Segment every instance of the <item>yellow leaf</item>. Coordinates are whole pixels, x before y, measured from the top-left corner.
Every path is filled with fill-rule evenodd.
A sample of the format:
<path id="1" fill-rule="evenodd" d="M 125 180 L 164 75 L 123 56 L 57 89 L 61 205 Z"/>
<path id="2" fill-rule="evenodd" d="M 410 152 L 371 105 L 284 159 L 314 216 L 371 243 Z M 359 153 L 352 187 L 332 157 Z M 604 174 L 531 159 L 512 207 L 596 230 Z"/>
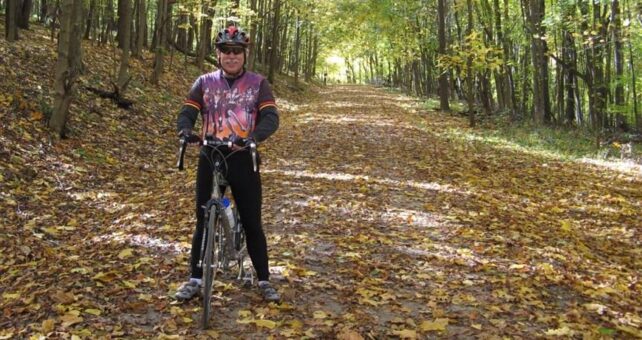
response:
<path id="1" fill-rule="evenodd" d="M 124 249 L 118 254 L 118 258 L 121 259 L 125 259 L 130 257 L 133 256 L 133 249 L 129 248 L 125 249 Z"/>
<path id="2" fill-rule="evenodd" d="M 58 229 L 54 227 L 49 227 L 47 228 L 42 228 L 43 231 L 48 234 L 53 236 L 57 236 L 59 233 Z"/>
<path id="3" fill-rule="evenodd" d="M 11 300 L 16 299 L 20 297 L 20 294 L 18 293 L 3 293 L 2 296 L 4 299 Z"/>
<path id="4" fill-rule="evenodd" d="M 417 335 L 415 330 L 403 329 L 405 330 L 398 331 L 394 331 L 393 334 L 398 336 L 402 339 L 416 339 Z"/>
<path id="5" fill-rule="evenodd" d="M 357 331 L 345 329 L 339 333 L 337 337 L 338 340 L 364 340 L 364 339 Z"/>
<path id="6" fill-rule="evenodd" d="M 251 311 L 247 310 L 239 310 L 238 312 L 238 316 L 243 319 L 251 318 L 252 316 L 252 315 Z"/>
<path id="7" fill-rule="evenodd" d="M 299 333 L 297 330 L 291 329 L 284 329 L 286 330 L 281 330 L 279 334 L 287 338 L 295 337 Z"/>
<path id="8" fill-rule="evenodd" d="M 60 321 L 62 321 L 62 326 L 66 328 L 75 324 L 79 323 L 83 321 L 83 318 L 72 314 L 66 314 L 61 317 L 60 316 Z"/>
<path id="9" fill-rule="evenodd" d="M 134 282 L 129 281 L 125 280 L 122 281 L 122 282 L 125 287 L 133 289 L 137 287 L 137 284 Z"/>
<path id="10" fill-rule="evenodd" d="M 44 116 L 42 112 L 38 111 L 32 111 L 30 115 L 30 119 L 33 120 L 42 120 Z"/>
<path id="11" fill-rule="evenodd" d="M 571 221 L 567 220 L 563 220 L 559 222 L 561 223 L 561 229 L 566 232 L 570 232 L 572 229 Z"/>
<path id="12" fill-rule="evenodd" d="M 316 319 L 323 319 L 328 317 L 328 315 L 323 311 L 316 311 L 313 313 L 313 317 Z"/>
<path id="13" fill-rule="evenodd" d="M 556 329 L 550 329 L 546 331 L 546 335 L 555 336 L 572 336 L 575 332 L 566 326 Z"/>
<path id="14" fill-rule="evenodd" d="M 264 327 L 270 329 L 274 329 L 276 326 L 276 322 L 269 320 L 259 319 L 261 320 L 256 320 L 255 323 L 257 326 Z"/>
<path id="15" fill-rule="evenodd" d="M 75 316 L 79 316 L 80 315 L 80 311 L 76 310 L 68 310 L 66 314 Z"/>
<path id="16" fill-rule="evenodd" d="M 207 335 L 211 337 L 216 339 L 220 337 L 219 333 L 217 331 L 211 330 L 209 330 L 205 332 Z"/>
<path id="17" fill-rule="evenodd" d="M 482 325 L 480 324 L 472 324 L 471 327 L 476 329 L 478 330 L 482 330 Z"/>
<path id="18" fill-rule="evenodd" d="M 100 310 L 96 309 L 85 309 L 84 312 L 92 315 L 99 316 L 100 316 L 102 312 Z"/>
<path id="19" fill-rule="evenodd" d="M 75 334 L 71 336 L 71 340 L 81 340 L 81 339 L 77 334 L 76 336 Z"/>
<path id="20" fill-rule="evenodd" d="M 420 328 L 423 331 L 445 331 L 449 321 L 449 319 L 445 318 L 438 318 L 433 321 L 425 321 L 421 323 Z"/>
<path id="21" fill-rule="evenodd" d="M 43 320 L 42 327 L 41 325 L 42 330 L 45 334 L 53 331 L 55 327 L 55 320 L 53 319 L 48 319 L 44 321 Z"/>

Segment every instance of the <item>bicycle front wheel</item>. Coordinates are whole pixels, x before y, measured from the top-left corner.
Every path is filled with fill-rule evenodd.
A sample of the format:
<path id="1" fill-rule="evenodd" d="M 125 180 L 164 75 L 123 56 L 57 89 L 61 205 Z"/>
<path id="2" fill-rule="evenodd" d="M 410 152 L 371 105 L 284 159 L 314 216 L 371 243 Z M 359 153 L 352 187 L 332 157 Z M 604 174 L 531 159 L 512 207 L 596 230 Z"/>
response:
<path id="1" fill-rule="evenodd" d="M 208 329 L 209 325 L 209 321 L 211 314 L 211 301 L 213 285 L 220 262 L 221 250 L 220 243 L 222 231 L 221 219 L 214 206 L 212 208 L 209 214 L 207 226 L 207 237 L 205 251 L 203 258 L 203 274 L 204 278 L 203 295 L 203 302 L 202 325 L 202 329 Z"/>

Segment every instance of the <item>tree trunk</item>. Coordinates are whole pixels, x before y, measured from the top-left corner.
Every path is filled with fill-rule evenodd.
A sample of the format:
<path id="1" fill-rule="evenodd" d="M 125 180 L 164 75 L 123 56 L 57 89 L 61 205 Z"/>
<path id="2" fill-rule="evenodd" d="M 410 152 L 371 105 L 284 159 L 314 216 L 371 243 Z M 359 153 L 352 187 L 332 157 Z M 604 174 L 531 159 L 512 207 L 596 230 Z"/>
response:
<path id="1" fill-rule="evenodd" d="M 255 64 L 257 57 L 257 49 L 255 44 L 251 44 L 249 48 L 248 55 L 249 59 L 247 63 L 249 70 L 255 70 Z M 257 29 L 257 24 L 258 20 L 254 17 L 251 22 L 250 29 L 250 38 L 253 41 L 258 41 L 257 38 L 258 34 Z M 250 9 L 253 11 L 257 11 L 257 0 L 250 0 Z"/>
<path id="2" fill-rule="evenodd" d="M 18 15 L 18 19 L 17 23 L 19 28 L 25 29 L 29 29 L 29 21 L 33 4 L 33 0 L 22 0 L 19 2 Z"/>
<path id="3" fill-rule="evenodd" d="M 86 18 L 86 25 L 84 34 L 83 38 L 88 41 L 90 38 L 91 29 L 94 27 L 94 23 L 96 14 L 96 0 L 90 0 L 89 7 L 89 11 Z"/>
<path id="4" fill-rule="evenodd" d="M 447 43 L 446 38 L 446 29 L 445 25 L 447 13 L 446 3 L 445 5 L 446 0 L 438 0 L 438 32 L 439 48 L 438 53 L 442 56 L 446 56 L 446 47 Z M 448 74 L 446 69 L 442 69 L 444 70 L 440 70 L 439 81 L 440 110 L 445 111 L 450 111 L 449 104 L 449 87 Z"/>
<path id="5" fill-rule="evenodd" d="M 278 41 L 279 37 L 278 30 L 280 14 L 281 0 L 274 0 L 274 8 L 273 6 L 274 16 L 272 30 L 270 57 L 269 62 L 268 81 L 273 84 L 274 82 L 274 71 L 277 66 L 278 61 L 277 58 Z"/>
<path id="6" fill-rule="evenodd" d="M 113 0 L 107 0 L 107 6 L 105 15 L 103 17 L 103 31 L 101 40 L 101 44 L 104 44 L 110 41 L 112 41 L 111 36 L 112 38 L 112 32 L 115 26 L 115 23 L 113 15 L 114 8 L 113 5 Z"/>
<path id="7" fill-rule="evenodd" d="M 544 39 L 545 31 L 542 23 L 545 13 L 545 0 L 528 0 L 526 7 L 528 22 L 528 27 L 531 33 L 531 53 L 533 69 L 533 104 L 535 121 L 540 124 L 551 122 L 551 118 L 550 101 L 548 83 L 548 66 L 547 45 Z"/>
<path id="8" fill-rule="evenodd" d="M 123 22 L 125 17 L 131 18 L 130 13 L 126 13 L 125 9 L 129 9 L 132 7 L 128 4 L 132 0 L 118 0 L 117 5 L 117 14 L 118 18 L 117 27 L 117 35 L 116 40 L 117 38 L 118 47 L 122 49 L 124 45 L 124 41 L 125 39 L 123 35 L 124 30 L 127 23 Z"/>
<path id="9" fill-rule="evenodd" d="M 294 78 L 295 84 L 297 84 L 299 79 L 300 59 L 301 32 L 300 28 L 302 23 L 300 20 L 299 16 L 297 16 L 296 23 L 295 22 L 296 28 L 295 46 L 294 53 Z"/>
<path id="10" fill-rule="evenodd" d="M 624 63 L 622 37 L 622 22 L 621 18 L 622 14 L 619 4 L 619 0 L 612 0 L 611 16 L 613 16 L 611 20 L 614 24 L 613 31 L 614 51 L 614 62 L 616 79 L 614 100 L 616 105 L 618 106 L 618 115 L 617 120 L 620 121 L 625 120 L 620 111 L 625 104 L 623 80 L 624 72 Z"/>
<path id="11" fill-rule="evenodd" d="M 166 29 L 166 25 L 168 6 L 168 0 L 158 0 L 158 6 L 157 4 L 158 13 L 157 17 L 155 37 L 156 43 L 154 64 L 154 68 L 151 80 L 153 84 L 157 85 L 159 82 L 162 75 L 163 69 L 165 49 L 163 43 L 166 39 L 167 30 Z"/>
<path id="12" fill-rule="evenodd" d="M 18 4 L 19 0 L 7 0 L 5 11 L 5 37 L 7 41 L 12 42 L 18 40 L 19 37 L 18 32 L 18 23 L 17 25 L 18 17 Z"/>
<path id="13" fill-rule="evenodd" d="M 40 4 L 38 14 L 38 20 L 40 23 L 44 24 L 46 19 L 47 13 L 47 0 L 40 0 Z"/>
<path id="14" fill-rule="evenodd" d="M 636 77 L 636 71 L 633 56 L 633 49 L 630 35 L 627 40 L 628 41 L 629 55 L 629 66 L 631 73 L 631 91 L 633 102 L 633 109 L 634 115 L 635 125 L 638 130 L 642 130 L 642 118 L 638 110 L 637 92 L 636 85 L 637 80 Z M 632 20 L 630 6 L 627 11 L 627 17 L 630 22 Z M 642 24 L 642 12 L 639 18 Z"/>
<path id="15" fill-rule="evenodd" d="M 474 76 L 472 66 L 472 55 L 468 55 L 466 64 L 467 74 L 466 83 L 467 81 L 467 99 L 469 114 L 469 123 L 472 128 L 476 125 L 475 119 L 474 100 L 473 86 Z M 468 22 L 466 32 L 466 36 L 469 36 L 471 34 L 473 26 L 473 9 L 472 0 L 467 0 L 467 6 Z"/>
<path id="16" fill-rule="evenodd" d="M 203 70 L 205 57 L 209 48 L 210 42 L 211 30 L 212 26 L 212 22 L 210 18 L 210 12 L 208 4 L 203 4 L 202 9 L 203 13 L 207 16 L 201 16 L 201 22 L 199 28 L 199 40 L 197 50 L 196 64 L 199 70 Z"/>
<path id="17" fill-rule="evenodd" d="M 136 12 L 135 27 L 136 25 L 135 34 L 135 42 L 134 47 L 131 55 L 138 58 L 142 57 L 142 53 L 145 42 L 145 33 L 147 25 L 146 19 L 147 17 L 146 0 L 136 0 Z"/>
<path id="18" fill-rule="evenodd" d="M 58 57 L 55 68 L 55 77 L 54 86 L 55 90 L 53 110 L 47 125 L 59 136 L 63 137 L 68 114 L 68 109 L 75 91 L 75 82 L 80 72 L 81 60 L 81 41 L 83 0 L 64 0 L 60 22 L 61 24 L 60 36 L 58 42 Z"/>
<path id="19" fill-rule="evenodd" d="M 124 30 L 118 34 L 122 34 L 122 55 L 119 70 L 117 84 L 119 93 L 124 94 L 125 90 L 130 78 L 128 70 L 129 68 L 129 58 L 131 42 L 131 5 L 130 7 L 131 1 L 127 0 L 122 3 L 124 16 L 122 19 L 124 24 L 121 28 Z"/>

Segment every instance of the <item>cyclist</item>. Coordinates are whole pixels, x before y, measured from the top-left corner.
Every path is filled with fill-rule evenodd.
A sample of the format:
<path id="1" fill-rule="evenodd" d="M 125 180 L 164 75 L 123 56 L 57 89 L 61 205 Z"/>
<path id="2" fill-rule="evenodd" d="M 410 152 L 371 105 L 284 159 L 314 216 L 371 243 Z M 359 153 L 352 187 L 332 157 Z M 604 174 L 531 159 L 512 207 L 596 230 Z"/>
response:
<path id="1" fill-rule="evenodd" d="M 201 137 L 211 136 L 221 140 L 232 140 L 235 144 L 232 149 L 237 151 L 241 145 L 251 142 L 263 142 L 278 129 L 279 117 L 274 97 L 268 82 L 263 76 L 246 70 L 247 48 L 250 43 L 248 35 L 242 30 L 234 26 L 230 26 L 220 31 L 215 41 L 216 53 L 220 69 L 200 76 L 194 83 L 178 115 L 177 126 L 180 138 L 184 138 L 192 145 L 196 144 L 202 139 L 191 131 L 200 112 L 203 123 Z M 259 290 L 266 301 L 278 302 L 281 297 L 269 281 L 268 252 L 266 239 L 261 222 L 262 189 L 259 171 L 254 172 L 250 152 L 246 149 L 235 153 L 227 159 L 227 180 L 232 189 L 246 236 L 247 248 L 258 279 Z M 198 267 L 204 224 L 204 206 L 211 196 L 212 188 L 212 168 L 205 151 L 201 150 L 199 158 L 196 182 L 196 229 L 193 235 L 191 253 L 191 275 L 189 281 L 182 284 L 175 294 L 176 299 L 189 300 L 201 291 L 202 268 Z"/>

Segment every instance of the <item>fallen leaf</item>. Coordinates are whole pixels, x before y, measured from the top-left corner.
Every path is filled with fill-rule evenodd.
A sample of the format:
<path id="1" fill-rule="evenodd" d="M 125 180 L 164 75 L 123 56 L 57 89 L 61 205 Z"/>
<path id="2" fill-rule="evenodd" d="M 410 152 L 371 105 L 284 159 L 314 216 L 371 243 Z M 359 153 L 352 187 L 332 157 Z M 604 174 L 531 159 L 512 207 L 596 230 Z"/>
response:
<path id="1" fill-rule="evenodd" d="M 55 327 L 55 320 L 53 319 L 48 319 L 44 321 L 43 320 L 41 327 L 42 330 L 45 334 L 53 331 Z"/>
<path id="2" fill-rule="evenodd" d="M 324 319 L 328 317 L 328 314 L 323 311 L 315 311 L 313 314 L 313 318 L 318 319 Z"/>
<path id="3" fill-rule="evenodd" d="M 85 309 L 84 312 L 92 315 L 99 316 L 100 316 L 102 312 L 100 310 L 96 309 Z"/>
<path id="4" fill-rule="evenodd" d="M 357 332 L 353 330 L 348 329 L 344 329 L 337 335 L 337 339 L 340 340 L 364 340 L 364 338 Z"/>
<path id="5" fill-rule="evenodd" d="M 76 315 L 70 314 L 66 314 L 59 318 L 61 322 L 63 327 L 67 328 L 75 324 L 79 323 L 83 321 L 83 318 Z"/>
<path id="6" fill-rule="evenodd" d="M 260 327 L 264 327 L 270 329 L 274 329 L 276 326 L 276 322 L 275 322 L 271 320 L 259 319 L 260 320 L 255 320 L 255 324 Z"/>
<path id="7" fill-rule="evenodd" d="M 416 339 L 417 335 L 415 330 L 403 329 L 405 330 L 397 331 L 393 331 L 393 334 L 400 337 L 402 339 Z"/>
<path id="8" fill-rule="evenodd" d="M 547 330 L 545 334 L 551 336 L 572 336 L 575 332 L 566 326 L 556 329 L 551 329 Z"/>
<path id="9" fill-rule="evenodd" d="M 421 331 L 445 331 L 448 324 L 449 320 L 448 318 L 439 318 L 432 321 L 423 321 L 420 326 Z"/>
<path id="10" fill-rule="evenodd" d="M 120 259 L 125 259 L 130 257 L 133 256 L 133 250 L 134 249 L 128 248 L 121 250 L 117 257 Z"/>

